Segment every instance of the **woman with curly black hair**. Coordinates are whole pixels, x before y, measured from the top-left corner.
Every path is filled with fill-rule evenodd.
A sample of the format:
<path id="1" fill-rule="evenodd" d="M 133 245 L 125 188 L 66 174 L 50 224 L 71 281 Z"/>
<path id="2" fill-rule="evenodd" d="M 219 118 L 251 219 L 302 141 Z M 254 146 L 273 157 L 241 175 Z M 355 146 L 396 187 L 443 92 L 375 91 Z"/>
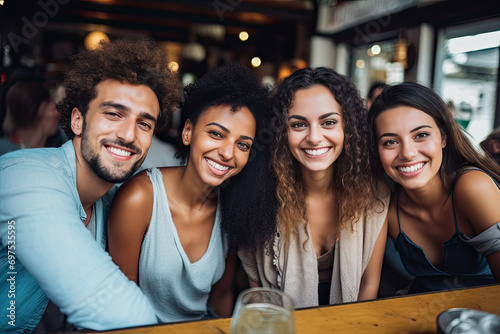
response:
<path id="1" fill-rule="evenodd" d="M 386 216 L 389 192 L 387 188 L 377 185 L 370 169 L 367 141 L 369 136 L 365 110 L 358 91 L 352 83 L 331 69 L 320 67 L 300 69 L 281 82 L 273 97 L 273 108 L 274 118 L 271 124 L 276 133 L 271 149 L 271 162 L 275 177 L 275 182 L 266 182 L 268 186 L 276 185 L 275 198 L 264 191 L 270 199 L 263 202 L 276 203 L 275 219 L 251 221 L 252 216 L 245 225 L 254 230 L 268 231 L 265 235 L 249 232 L 256 240 L 241 239 L 239 254 L 252 286 L 272 287 L 288 293 L 294 300 L 296 308 L 356 301 L 376 298 L 387 231 Z M 245 210 L 239 210 L 246 216 Z"/>
<path id="2" fill-rule="evenodd" d="M 256 132 L 260 128 L 268 92 L 248 69 L 233 62 L 214 70 L 185 88 L 182 113 L 185 123 L 181 134 L 183 149 L 179 151 L 180 158 L 187 161 L 186 166 L 154 168 L 141 172 L 120 188 L 114 199 L 108 222 L 109 240 L 109 251 L 113 259 L 130 279 L 138 283 L 155 308 L 158 319 L 162 322 L 173 322 L 200 319 L 208 314 L 207 302 L 213 286 L 224 275 L 227 244 L 221 228 L 221 204 L 219 198 L 219 185 L 240 172 L 248 161 Z"/>

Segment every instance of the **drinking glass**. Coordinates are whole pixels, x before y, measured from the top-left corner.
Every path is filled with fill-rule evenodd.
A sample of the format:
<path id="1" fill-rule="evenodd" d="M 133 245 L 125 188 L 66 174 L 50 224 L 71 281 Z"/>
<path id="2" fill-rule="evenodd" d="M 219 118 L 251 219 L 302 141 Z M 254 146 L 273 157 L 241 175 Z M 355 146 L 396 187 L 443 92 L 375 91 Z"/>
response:
<path id="1" fill-rule="evenodd" d="M 266 288 L 252 288 L 242 292 L 237 299 L 230 327 L 230 334 L 295 334 L 294 317 L 294 306 L 291 298 L 283 292 Z"/>

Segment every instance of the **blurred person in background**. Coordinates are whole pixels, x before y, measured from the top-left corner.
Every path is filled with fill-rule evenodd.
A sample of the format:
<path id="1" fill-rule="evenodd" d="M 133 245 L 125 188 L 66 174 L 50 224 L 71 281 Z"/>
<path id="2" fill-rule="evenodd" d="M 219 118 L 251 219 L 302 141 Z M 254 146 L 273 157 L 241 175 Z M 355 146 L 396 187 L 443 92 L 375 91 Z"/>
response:
<path id="1" fill-rule="evenodd" d="M 3 124 L 3 128 L 6 138 L 0 139 L 0 155 L 12 151 L 24 148 L 36 148 L 45 147 L 49 137 L 55 135 L 58 130 L 58 121 L 59 115 L 56 109 L 54 100 L 51 95 L 50 91 L 40 83 L 36 81 L 19 81 L 12 86 L 8 91 L 6 97 L 6 116 Z"/>
<path id="2" fill-rule="evenodd" d="M 487 152 L 500 166 L 500 127 L 498 127 L 492 131 L 485 140 L 480 143 L 481 146 L 485 152 Z"/>
<path id="3" fill-rule="evenodd" d="M 179 166 L 183 164 L 180 158 L 176 158 L 176 149 L 175 142 L 178 136 L 178 125 L 175 126 L 173 116 L 172 118 L 168 123 L 170 127 L 163 129 L 158 129 L 155 133 L 152 139 L 151 145 L 146 158 L 138 171 L 139 172 L 145 169 L 152 168 L 152 167 Z M 179 108 L 176 112 L 180 112 Z"/>
<path id="4" fill-rule="evenodd" d="M 382 92 L 384 88 L 388 86 L 386 83 L 382 82 L 374 82 L 370 87 L 366 100 L 366 109 L 369 110 L 375 99 Z"/>

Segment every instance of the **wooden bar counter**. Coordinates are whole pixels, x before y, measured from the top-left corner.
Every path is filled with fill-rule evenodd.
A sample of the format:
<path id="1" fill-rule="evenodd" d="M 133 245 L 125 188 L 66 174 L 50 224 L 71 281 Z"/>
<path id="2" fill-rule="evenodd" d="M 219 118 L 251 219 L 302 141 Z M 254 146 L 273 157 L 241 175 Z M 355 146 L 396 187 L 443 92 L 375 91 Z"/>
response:
<path id="1" fill-rule="evenodd" d="M 388 334 L 393 333 L 437 333 L 436 318 L 439 313 L 450 308 L 458 307 L 469 308 L 500 314 L 500 284 L 488 286 L 448 291 L 382 299 L 371 301 L 297 310 L 295 314 L 295 325 L 297 334 L 332 333 L 361 333 L 365 334 L 380 333 Z M 107 333 L 140 334 L 229 334 L 230 318 L 217 319 L 182 323 L 140 327 L 109 332 Z"/>

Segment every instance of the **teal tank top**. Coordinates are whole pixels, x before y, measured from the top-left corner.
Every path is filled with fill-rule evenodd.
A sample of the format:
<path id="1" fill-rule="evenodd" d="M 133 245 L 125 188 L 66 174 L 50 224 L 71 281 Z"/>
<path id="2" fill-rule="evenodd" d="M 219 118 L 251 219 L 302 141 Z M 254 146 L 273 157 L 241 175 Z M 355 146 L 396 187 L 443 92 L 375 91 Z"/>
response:
<path id="1" fill-rule="evenodd" d="M 225 267 L 225 260 L 227 252 L 227 245 L 220 226 L 220 206 L 218 206 L 209 244 L 205 254 L 197 261 L 192 264 L 183 249 L 174 224 L 169 207 L 160 169 L 152 168 L 147 173 L 152 183 L 154 191 L 154 199 L 152 217 L 141 247 L 139 262 L 139 286 L 155 308 L 156 314 L 160 322 L 175 322 L 201 319 L 207 312 L 207 302 L 212 286 L 222 277 Z"/>
<path id="2" fill-rule="evenodd" d="M 453 191 L 452 194 L 452 204 L 455 227 L 455 232 L 450 239 L 444 242 L 443 247 L 443 252 L 439 268 L 433 265 L 426 256 L 422 248 L 413 242 L 401 229 L 399 210 L 399 191 L 397 191 L 397 215 L 400 232 L 395 241 L 395 246 L 401 257 L 402 262 L 409 273 L 415 277 L 413 282 L 410 287 L 408 293 L 416 293 L 482 285 L 491 284 L 495 283 L 494 277 L 487 262 L 485 255 L 477 251 L 472 245 L 471 239 L 482 238 L 487 234 L 491 235 L 494 234 L 493 239 L 498 239 L 500 228 L 500 223 L 495 225 L 473 238 L 459 231 L 456 216 L 453 200 Z M 494 247 L 498 252 L 498 240 Z"/>

